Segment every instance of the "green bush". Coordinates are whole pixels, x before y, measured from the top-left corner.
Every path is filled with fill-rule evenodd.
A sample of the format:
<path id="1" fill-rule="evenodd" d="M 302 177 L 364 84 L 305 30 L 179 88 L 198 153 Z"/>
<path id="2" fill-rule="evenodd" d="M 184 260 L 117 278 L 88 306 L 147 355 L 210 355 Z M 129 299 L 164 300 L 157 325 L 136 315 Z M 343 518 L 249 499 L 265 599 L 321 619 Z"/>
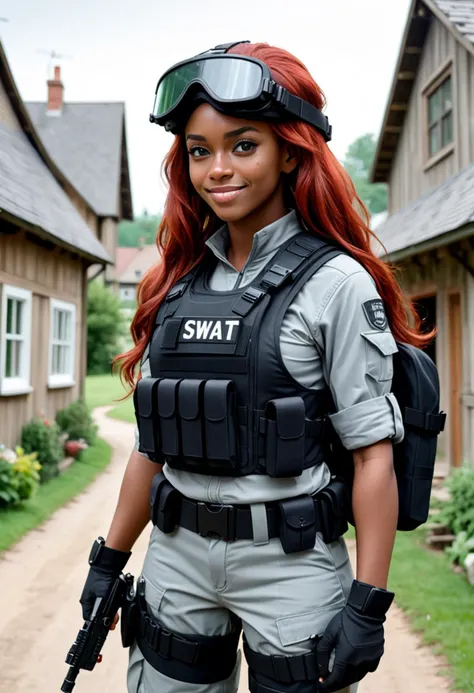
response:
<path id="1" fill-rule="evenodd" d="M 4 446 L 0 446 L 0 508 L 15 505 L 22 501 L 27 500 L 33 496 L 37 489 L 40 478 L 39 474 L 40 466 L 38 462 L 36 453 L 26 455 L 20 447 L 16 447 L 16 453 L 11 450 L 6 450 Z"/>
<path id="2" fill-rule="evenodd" d="M 13 470 L 13 465 L 6 460 L 0 459 L 0 508 L 6 507 L 18 503 L 20 499 L 18 484 L 18 480 Z"/>
<path id="3" fill-rule="evenodd" d="M 468 555 L 470 553 L 474 551 L 474 537 L 468 538 L 466 531 L 460 531 L 455 540 L 451 546 L 447 547 L 445 551 L 452 563 L 455 563 L 461 566 L 464 566 L 464 562 Z"/>
<path id="4" fill-rule="evenodd" d="M 88 294 L 87 340 L 87 363 L 88 375 L 110 373 L 112 360 L 120 351 L 121 339 L 126 335 L 127 331 L 125 320 L 121 311 L 119 298 L 103 285 L 98 279 L 89 283 Z"/>
<path id="5" fill-rule="evenodd" d="M 457 535 L 462 532 L 466 532 L 467 539 L 474 537 L 474 468 L 470 466 L 466 466 L 454 471 L 448 479 L 447 484 L 450 495 L 450 499 L 444 504 L 438 516 L 440 521 L 451 529 L 453 533 Z"/>
<path id="6" fill-rule="evenodd" d="M 84 400 L 79 399 L 56 413 L 56 422 L 61 430 L 67 433 L 70 440 L 75 440 L 84 439 L 89 445 L 93 445 L 96 440 L 98 427 L 94 424 L 89 410 Z"/>
<path id="7" fill-rule="evenodd" d="M 30 499 L 36 492 L 40 482 L 40 476 L 41 466 L 37 460 L 37 453 L 26 454 L 22 448 L 16 447 L 16 453 L 17 457 L 13 465 L 13 470 L 18 482 L 18 493 L 21 501 Z"/>
<path id="8" fill-rule="evenodd" d="M 37 453 L 38 461 L 41 466 L 40 475 L 40 479 L 42 483 L 58 475 L 58 465 L 63 457 L 63 449 L 59 438 L 60 434 L 60 430 L 58 426 L 55 422 L 49 422 L 39 417 L 36 417 L 31 420 L 23 427 L 21 435 L 21 446 L 26 453 Z"/>

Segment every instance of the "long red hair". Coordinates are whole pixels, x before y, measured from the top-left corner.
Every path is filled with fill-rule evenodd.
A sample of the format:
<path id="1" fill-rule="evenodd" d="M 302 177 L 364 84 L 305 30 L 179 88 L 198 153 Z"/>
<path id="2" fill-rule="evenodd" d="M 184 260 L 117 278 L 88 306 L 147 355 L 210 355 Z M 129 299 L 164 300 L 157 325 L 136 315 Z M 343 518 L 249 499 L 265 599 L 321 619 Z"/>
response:
<path id="1" fill-rule="evenodd" d="M 433 334 L 420 334 L 420 321 L 412 305 L 404 296 L 394 276 L 393 268 L 376 256 L 371 248 L 371 241 L 376 238 L 369 226 L 369 214 L 360 199 L 350 178 L 326 144 L 322 136 L 313 127 L 299 120 L 272 123 L 272 128 L 281 142 L 289 144 L 297 154 L 298 166 L 290 177 L 291 186 L 284 192 L 292 197 L 294 206 L 308 230 L 346 249 L 372 276 L 386 309 L 389 324 L 396 340 L 422 347 L 432 339 Z M 193 188 L 188 173 L 188 156 L 182 135 L 177 135 L 163 165 L 164 173 L 170 187 L 156 241 L 161 257 L 160 262 L 147 272 L 139 285 L 137 299 L 138 307 L 131 324 L 131 333 L 135 344 L 133 348 L 115 358 L 113 363 L 120 362 L 120 377 L 133 389 L 138 376 L 136 369 L 151 335 L 156 312 L 171 287 L 203 258 L 205 251 L 205 241 L 222 223 Z M 302 62 L 285 50 L 262 43 L 237 45 L 229 52 L 247 55 L 261 60 L 270 68 L 273 79 L 291 93 L 311 103 L 321 110 L 325 105 L 324 95 Z"/>

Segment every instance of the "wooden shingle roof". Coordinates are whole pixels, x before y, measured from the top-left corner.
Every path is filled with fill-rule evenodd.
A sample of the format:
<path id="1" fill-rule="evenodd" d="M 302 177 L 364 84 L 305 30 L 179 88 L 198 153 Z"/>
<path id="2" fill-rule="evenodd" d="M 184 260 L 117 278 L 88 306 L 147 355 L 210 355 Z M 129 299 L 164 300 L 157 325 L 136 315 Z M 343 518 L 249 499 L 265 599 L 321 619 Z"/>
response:
<path id="1" fill-rule="evenodd" d="M 0 122 L 0 217 L 17 225 L 21 224 L 34 233 L 84 256 L 92 262 L 112 263 L 112 259 L 74 206 L 65 189 L 69 189 L 82 198 L 51 159 L 36 131 L 18 92 L 3 47 L 0 41 L 0 79 L 22 129 L 13 129 L 5 123 Z"/>
<path id="2" fill-rule="evenodd" d="M 60 114 L 48 115 L 46 103 L 27 101 L 26 105 L 32 120 L 48 151 L 60 169 L 80 192 L 98 216 L 132 219 L 133 215 L 125 127 L 125 108 L 122 102 L 98 103 L 64 103 Z"/>
<path id="3" fill-rule="evenodd" d="M 454 27 L 471 42 L 474 43 L 474 0 L 435 0 L 436 4 Z"/>
<path id="4" fill-rule="evenodd" d="M 449 242 L 472 235 L 474 220 L 474 163 L 448 179 L 435 189 L 428 192 L 404 208 L 390 216 L 385 222 L 375 229 L 375 234 L 384 245 L 389 260 L 396 261 L 410 255 L 444 245 Z M 378 254 L 385 255 L 383 250 Z"/>

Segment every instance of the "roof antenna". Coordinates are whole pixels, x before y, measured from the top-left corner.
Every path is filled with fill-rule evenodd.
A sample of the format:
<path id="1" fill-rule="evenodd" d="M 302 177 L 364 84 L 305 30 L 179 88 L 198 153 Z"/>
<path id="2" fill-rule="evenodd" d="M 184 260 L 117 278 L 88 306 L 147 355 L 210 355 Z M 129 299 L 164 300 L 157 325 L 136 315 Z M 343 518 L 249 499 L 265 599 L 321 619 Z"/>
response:
<path id="1" fill-rule="evenodd" d="M 49 56 L 49 60 L 47 66 L 47 78 L 49 79 L 52 75 L 53 65 L 53 61 L 67 59 L 73 59 L 73 55 L 57 53 L 55 50 L 37 49 L 37 53 Z"/>

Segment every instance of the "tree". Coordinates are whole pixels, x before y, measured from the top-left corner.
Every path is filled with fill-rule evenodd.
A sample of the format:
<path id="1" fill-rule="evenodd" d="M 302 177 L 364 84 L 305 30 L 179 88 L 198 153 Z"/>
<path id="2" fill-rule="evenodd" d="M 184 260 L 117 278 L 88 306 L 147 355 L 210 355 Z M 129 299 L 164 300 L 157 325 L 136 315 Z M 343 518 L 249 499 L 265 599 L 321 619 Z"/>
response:
<path id="1" fill-rule="evenodd" d="M 112 359 L 120 352 L 120 339 L 124 336 L 126 331 L 124 318 L 120 308 L 120 300 L 98 280 L 89 282 L 88 294 L 87 339 L 87 374 L 95 374 L 110 373 Z"/>
<path id="2" fill-rule="evenodd" d="M 143 214 L 137 217 L 132 221 L 124 220 L 119 223 L 118 232 L 118 245 L 121 247 L 138 247 L 141 242 L 148 245 L 154 244 L 155 242 L 159 224 L 161 219 L 160 215 L 155 216 L 149 215 L 145 209 Z"/>
<path id="3" fill-rule="evenodd" d="M 356 139 L 348 148 L 343 165 L 351 177 L 354 183 L 358 194 L 372 215 L 383 211 L 387 209 L 387 185 L 380 183 L 374 184 L 369 182 L 369 176 L 376 149 L 376 143 L 374 135 L 371 132 Z"/>

